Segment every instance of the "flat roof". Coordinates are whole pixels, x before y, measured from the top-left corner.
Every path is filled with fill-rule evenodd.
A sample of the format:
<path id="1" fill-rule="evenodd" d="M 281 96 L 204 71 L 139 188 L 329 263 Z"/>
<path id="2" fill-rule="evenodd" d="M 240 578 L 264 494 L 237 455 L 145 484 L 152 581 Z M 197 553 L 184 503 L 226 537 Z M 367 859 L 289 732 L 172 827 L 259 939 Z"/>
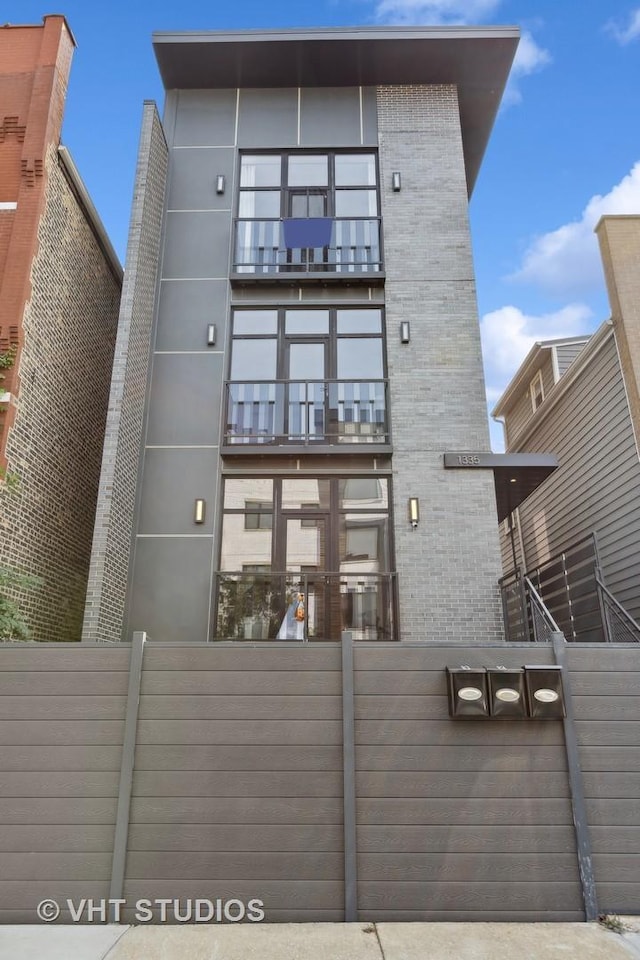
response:
<path id="1" fill-rule="evenodd" d="M 472 192 L 518 44 L 519 28 L 511 26 L 470 27 L 428 27 L 330 28 L 279 31 L 263 30 L 232 32 L 157 32 L 153 34 L 153 46 L 165 89 L 374 86 L 400 84 L 455 84 L 458 92 L 468 192 Z"/>

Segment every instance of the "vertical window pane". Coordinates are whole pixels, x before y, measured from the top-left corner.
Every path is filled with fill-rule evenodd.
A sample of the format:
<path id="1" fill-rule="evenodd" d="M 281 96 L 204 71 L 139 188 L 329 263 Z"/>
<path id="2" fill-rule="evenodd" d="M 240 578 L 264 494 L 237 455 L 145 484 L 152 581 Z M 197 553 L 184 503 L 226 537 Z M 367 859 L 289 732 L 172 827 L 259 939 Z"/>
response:
<path id="1" fill-rule="evenodd" d="M 381 333 L 381 311 L 377 309 L 355 309 L 351 310 L 337 310 L 337 330 L 338 334 L 360 333 Z"/>
<path id="2" fill-rule="evenodd" d="M 224 514 L 223 521 L 221 556 L 221 570 L 240 571 L 248 564 L 255 564 L 266 565 L 271 563 L 272 546 L 271 548 L 272 532 L 270 526 L 262 525 L 255 527 L 245 526 L 245 516 L 241 514 Z"/>
<path id="3" fill-rule="evenodd" d="M 329 509 L 329 501 L 330 479 L 299 478 L 301 479 L 282 479 L 282 508 L 288 510 L 315 507 Z"/>
<path id="4" fill-rule="evenodd" d="M 329 331 L 329 312 L 325 310 L 287 310 L 285 317 L 285 332 L 287 335 L 310 334 L 317 334 L 326 335 Z"/>
<path id="5" fill-rule="evenodd" d="M 277 344 L 276 339 L 262 339 L 242 340 L 238 339 L 233 341 L 230 380 L 276 380 Z"/>
<path id="6" fill-rule="evenodd" d="M 341 509 L 356 509 L 387 508 L 388 504 L 387 482 L 386 478 L 366 477 L 359 477 L 339 480 L 340 491 L 339 496 Z"/>
<path id="7" fill-rule="evenodd" d="M 239 199 L 239 217 L 244 218 L 258 218 L 278 219 L 280 216 L 280 191 L 241 191 Z"/>
<path id="8" fill-rule="evenodd" d="M 288 162 L 288 186 L 326 186 L 328 182 L 328 157 L 324 155 L 304 155 L 302 156 L 290 156 Z"/>
<path id="9" fill-rule="evenodd" d="M 375 155 L 359 155 L 335 155 L 335 181 L 337 186 L 376 186 Z"/>
<path id="10" fill-rule="evenodd" d="M 277 155 L 244 155 L 241 160 L 240 187 L 250 187 L 281 186 L 281 157 Z"/>
<path id="11" fill-rule="evenodd" d="M 383 379 L 383 371 L 382 340 L 377 338 L 342 338 L 337 341 L 337 380 Z"/>
<path id="12" fill-rule="evenodd" d="M 265 334 L 277 335 L 277 319 L 278 315 L 276 310 L 236 310 L 234 314 L 233 323 L 233 327 L 234 335 Z"/>
<path id="13" fill-rule="evenodd" d="M 244 509 L 247 501 L 254 501 L 264 505 L 273 503 L 273 479 L 253 478 L 241 479 L 231 478 L 225 480 L 224 493 L 224 509 Z"/>
<path id="14" fill-rule="evenodd" d="M 375 190 L 336 190 L 335 199 L 335 206 L 336 216 L 344 218 L 355 217 L 370 217 L 377 216 L 377 198 Z"/>

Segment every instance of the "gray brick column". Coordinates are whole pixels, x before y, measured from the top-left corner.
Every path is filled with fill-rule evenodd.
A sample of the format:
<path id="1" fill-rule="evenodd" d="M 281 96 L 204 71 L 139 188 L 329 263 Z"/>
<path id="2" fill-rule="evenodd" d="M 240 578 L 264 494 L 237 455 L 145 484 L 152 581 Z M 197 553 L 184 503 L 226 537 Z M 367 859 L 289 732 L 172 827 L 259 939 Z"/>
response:
<path id="1" fill-rule="evenodd" d="M 378 112 L 385 255 L 387 340 L 394 453 L 393 460 L 396 564 L 399 576 L 401 640 L 412 641 L 494 642 L 503 637 L 497 585 L 501 570 L 492 473 L 444 471 L 442 454 L 447 450 L 489 450 L 489 439 L 474 279 L 468 224 L 467 198 L 456 87 L 448 86 L 378 87 Z M 413 531 L 407 519 L 407 501 L 412 496 L 420 497 L 421 523 Z M 411 321 L 411 343 L 400 344 L 399 321 Z M 402 191 L 391 192 L 392 172 L 401 172 Z"/>

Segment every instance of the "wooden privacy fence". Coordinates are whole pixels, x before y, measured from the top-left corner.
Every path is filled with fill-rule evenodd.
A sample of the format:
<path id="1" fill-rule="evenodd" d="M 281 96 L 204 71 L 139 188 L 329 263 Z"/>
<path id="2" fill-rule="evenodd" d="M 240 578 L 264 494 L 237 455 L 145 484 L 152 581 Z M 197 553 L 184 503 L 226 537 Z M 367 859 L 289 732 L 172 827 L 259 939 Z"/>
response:
<path id="1" fill-rule="evenodd" d="M 0 922 L 34 923 L 37 903 L 48 897 L 62 904 L 61 922 L 72 918 L 67 902 L 118 896 L 127 901 L 120 919 L 133 921 L 132 904 L 140 898 L 262 899 L 266 921 L 357 920 L 581 920 L 585 914 L 563 724 L 557 721 L 449 719 L 444 667 L 552 664 L 553 647 L 543 644 L 485 646 L 394 644 L 137 644 L 132 645 L 13 644 L 0 647 L 0 861 Z M 636 912 L 640 897 L 640 699 L 638 647 L 570 644 L 564 649 L 573 693 L 571 705 L 598 906 L 602 912 Z"/>

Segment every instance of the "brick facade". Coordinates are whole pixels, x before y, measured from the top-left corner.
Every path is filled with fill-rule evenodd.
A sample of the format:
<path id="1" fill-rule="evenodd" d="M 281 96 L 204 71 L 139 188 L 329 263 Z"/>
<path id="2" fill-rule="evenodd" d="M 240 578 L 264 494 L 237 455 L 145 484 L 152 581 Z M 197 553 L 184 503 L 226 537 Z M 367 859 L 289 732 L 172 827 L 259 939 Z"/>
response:
<path id="1" fill-rule="evenodd" d="M 19 477 L 18 490 L 0 489 L 0 565 L 10 565 L 41 577 L 43 586 L 20 600 L 21 609 L 36 641 L 78 640 L 80 635 L 121 284 L 121 269 L 70 160 L 66 161 L 57 148 L 74 41 L 63 17 L 46 17 L 42 27 L 2 27 L 0 31 L 0 201 L 16 207 L 0 211 L 0 353 L 16 344 L 17 356 L 0 387 L 11 394 L 0 421 L 0 465 Z"/>
<path id="2" fill-rule="evenodd" d="M 479 330 L 468 222 L 466 184 L 455 86 L 383 86 L 377 91 L 386 274 L 387 354 L 393 424 L 393 464 L 396 560 L 403 641 L 491 642 L 503 638 L 497 584 L 501 571 L 492 472 L 461 473 L 443 470 L 443 453 L 448 450 L 489 450 L 489 442 Z M 421 522 L 414 532 L 407 520 L 408 498 L 420 498 Z M 411 323 L 411 344 L 400 344 L 398 332 L 401 319 Z M 392 171 L 402 170 L 402 192 L 391 192 Z"/>
<path id="3" fill-rule="evenodd" d="M 134 525 L 134 517 L 151 347 L 157 276 L 159 265 L 168 156 L 166 143 L 155 105 L 147 101 L 144 109 L 129 236 L 127 261 L 115 355 L 98 503 L 82 639 L 94 642 L 115 642 L 121 639 Z"/>

